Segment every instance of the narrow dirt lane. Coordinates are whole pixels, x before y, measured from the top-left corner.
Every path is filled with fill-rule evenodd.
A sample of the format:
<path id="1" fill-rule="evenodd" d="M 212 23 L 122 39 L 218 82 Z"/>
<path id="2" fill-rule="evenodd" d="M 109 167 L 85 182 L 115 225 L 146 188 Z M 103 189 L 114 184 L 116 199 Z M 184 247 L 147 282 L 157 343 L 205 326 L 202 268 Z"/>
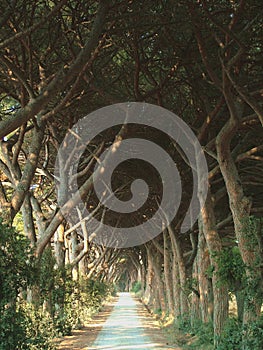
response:
<path id="1" fill-rule="evenodd" d="M 172 350 L 181 350 L 181 348 L 176 346 L 168 346 L 167 342 L 156 321 L 151 317 L 147 311 L 139 301 L 132 298 L 129 293 L 120 293 L 118 297 L 113 299 L 113 303 L 106 304 L 98 315 L 94 316 L 92 320 L 87 326 L 80 330 L 75 330 L 71 336 L 67 336 L 57 342 L 57 350 L 132 350 L 140 349 L 157 350 L 161 349 Z"/>
<path id="2" fill-rule="evenodd" d="M 143 350 L 151 349 L 155 350 L 164 349 L 171 349 L 170 347 L 164 346 L 150 337 L 145 324 L 143 324 L 143 316 L 141 310 L 142 306 L 137 301 L 133 299 L 129 293 L 121 293 L 118 301 L 115 305 L 112 312 L 104 325 L 97 338 L 91 347 L 87 348 L 91 350 L 100 350 L 104 349 L 113 350 L 134 350 L 138 349 Z"/>

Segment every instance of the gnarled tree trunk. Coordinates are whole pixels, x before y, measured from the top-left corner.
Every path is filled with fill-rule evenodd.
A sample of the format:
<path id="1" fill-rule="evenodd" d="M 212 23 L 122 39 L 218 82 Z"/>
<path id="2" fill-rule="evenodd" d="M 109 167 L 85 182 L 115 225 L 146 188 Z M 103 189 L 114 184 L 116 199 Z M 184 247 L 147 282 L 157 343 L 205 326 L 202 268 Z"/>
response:
<path id="1" fill-rule="evenodd" d="M 188 315 L 189 311 L 189 306 L 188 297 L 186 293 L 186 280 L 187 282 L 186 266 L 184 261 L 182 248 L 180 243 L 179 238 L 176 233 L 172 230 L 171 226 L 169 226 L 168 229 L 169 235 L 172 243 L 172 247 L 174 258 L 175 259 L 178 266 L 179 279 L 177 279 L 177 282 L 180 288 L 180 315 L 183 316 Z"/>
<path id="2" fill-rule="evenodd" d="M 258 258 L 259 252 L 257 240 L 249 226 L 250 218 L 251 201 L 244 193 L 238 171 L 231 153 L 231 149 L 230 145 L 232 139 L 236 133 L 239 125 L 239 118 L 240 118 L 238 109 L 230 88 L 230 84 L 226 76 L 224 78 L 224 94 L 230 114 L 230 118 L 217 136 L 216 145 L 219 166 L 225 182 L 229 199 L 229 203 L 233 219 L 238 244 L 242 258 L 247 268 L 246 272 L 248 283 L 253 285 L 255 280 L 261 281 L 261 277 L 259 269 L 255 266 Z M 243 318 L 243 324 L 247 323 L 258 317 L 263 299 L 247 295 L 245 302 L 245 306 Z M 259 282 L 259 289 L 261 285 Z"/>
<path id="3" fill-rule="evenodd" d="M 168 309 L 169 315 L 174 316 L 174 306 L 172 280 L 172 273 L 171 266 L 172 268 L 171 259 L 171 253 L 169 247 L 169 239 L 167 231 L 166 230 L 163 234 L 164 244 L 164 276 L 166 291 L 166 296 L 168 307 Z"/>
<path id="4" fill-rule="evenodd" d="M 214 332 L 214 342 L 215 346 L 217 346 L 219 338 L 222 332 L 225 322 L 228 317 L 228 310 L 229 302 L 228 291 L 227 287 L 223 285 L 218 274 L 218 270 L 219 266 L 216 257 L 216 255 L 221 253 L 222 249 L 222 244 L 220 238 L 216 229 L 216 224 L 213 206 L 213 202 L 211 196 L 210 191 L 208 191 L 207 199 L 201 211 L 201 217 L 204 236 L 206 241 L 210 256 L 211 263 L 214 269 L 212 279 L 213 292 L 214 306 L 213 318 Z"/>
<path id="5" fill-rule="evenodd" d="M 206 243 L 204 235 L 202 226 L 199 219 L 199 235 L 198 246 L 197 261 L 198 281 L 200 297 L 200 306 L 201 316 L 202 322 L 206 323 L 213 320 L 213 301 L 211 287 L 211 282 L 209 282 L 207 274 L 208 269 L 211 265 L 209 253 Z"/>

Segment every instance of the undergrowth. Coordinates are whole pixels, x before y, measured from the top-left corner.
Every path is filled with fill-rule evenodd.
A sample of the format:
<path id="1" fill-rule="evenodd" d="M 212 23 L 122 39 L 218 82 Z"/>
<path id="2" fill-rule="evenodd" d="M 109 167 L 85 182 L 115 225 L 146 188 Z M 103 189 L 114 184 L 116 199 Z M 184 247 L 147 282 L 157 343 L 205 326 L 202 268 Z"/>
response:
<path id="1" fill-rule="evenodd" d="M 107 296 L 114 292 L 113 287 L 101 282 L 83 278 L 77 281 L 72 281 L 70 269 L 62 268 L 57 268 L 51 250 L 47 249 L 40 260 L 35 259 L 27 239 L 12 228 L 0 223 L 0 350 L 54 350 L 54 338 L 70 334 L 73 329 L 79 328 L 86 323 L 91 316 L 100 306 Z"/>
<path id="2" fill-rule="evenodd" d="M 244 326 L 239 322 L 237 318 L 232 317 L 227 320 L 221 336 L 218 340 L 218 346 L 215 348 L 213 344 L 213 327 L 212 322 L 205 324 L 198 320 L 192 323 L 188 317 L 181 317 L 168 326 L 163 328 L 169 343 L 175 344 L 183 349 L 188 350 L 196 349 L 201 350 L 259 350 L 263 349 L 263 314 L 259 319 Z"/>

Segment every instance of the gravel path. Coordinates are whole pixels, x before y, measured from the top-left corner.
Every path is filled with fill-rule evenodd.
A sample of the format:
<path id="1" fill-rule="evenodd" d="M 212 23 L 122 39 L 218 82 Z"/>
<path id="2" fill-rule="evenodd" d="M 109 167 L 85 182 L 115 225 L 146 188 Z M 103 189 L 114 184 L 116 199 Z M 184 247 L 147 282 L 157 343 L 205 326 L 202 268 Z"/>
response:
<path id="1" fill-rule="evenodd" d="M 120 293 L 118 301 L 115 305 L 111 314 L 105 323 L 96 340 L 91 347 L 88 348 L 91 350 L 127 350 L 137 350 L 135 349 L 146 350 L 152 349 L 155 350 L 164 349 L 168 347 L 162 347 L 158 344 L 152 341 L 146 333 L 142 323 L 142 319 L 138 311 L 139 306 L 137 301 L 134 300 L 129 293 Z"/>

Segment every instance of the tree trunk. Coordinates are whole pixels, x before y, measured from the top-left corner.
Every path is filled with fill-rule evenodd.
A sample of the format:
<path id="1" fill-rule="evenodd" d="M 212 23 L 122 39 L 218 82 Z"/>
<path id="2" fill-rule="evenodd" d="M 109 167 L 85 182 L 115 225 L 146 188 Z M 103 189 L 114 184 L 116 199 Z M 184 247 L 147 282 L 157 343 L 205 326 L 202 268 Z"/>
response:
<path id="1" fill-rule="evenodd" d="M 166 291 L 166 296 L 168 307 L 168 309 L 169 315 L 174 316 L 174 304 L 173 295 L 172 284 L 171 257 L 169 246 L 168 242 L 169 242 L 168 234 L 166 230 L 163 234 L 164 244 L 164 276 Z"/>
<path id="2" fill-rule="evenodd" d="M 84 277 L 85 276 L 87 275 L 87 271 L 86 260 L 84 256 L 79 262 L 79 272 L 80 276 Z"/>
<path id="3" fill-rule="evenodd" d="M 241 322 L 243 321 L 244 314 L 245 298 L 245 294 L 243 290 L 239 291 L 237 291 L 235 292 L 237 307 L 238 320 Z"/>
<path id="4" fill-rule="evenodd" d="M 181 291 L 180 286 L 180 281 L 179 270 L 178 266 L 176 253 L 174 249 L 173 250 L 172 270 L 173 291 L 174 311 L 174 317 L 176 321 L 180 316 L 181 314 L 180 299 L 180 295 Z"/>
<path id="5" fill-rule="evenodd" d="M 176 259 L 178 265 L 179 279 L 177 283 L 179 282 L 180 290 L 180 312 L 181 316 L 184 316 L 189 314 L 189 308 L 188 297 L 186 293 L 186 288 L 185 288 L 187 280 L 186 268 L 183 256 L 183 253 L 179 238 L 176 233 L 172 230 L 171 226 L 169 226 L 168 229 L 169 234 L 172 244 L 173 254 Z"/>
<path id="6" fill-rule="evenodd" d="M 153 294 L 152 290 L 153 284 L 153 277 L 154 273 L 153 270 L 152 259 L 150 251 L 146 245 L 147 263 L 147 267 L 146 282 L 146 286 L 144 296 L 144 298 L 143 298 L 146 305 L 150 306 L 152 304 L 153 300 Z"/>
<path id="7" fill-rule="evenodd" d="M 254 292 L 259 291 L 255 289 L 261 288 L 261 277 L 259 269 L 255 267 L 259 254 L 257 240 L 253 231 L 250 225 L 250 211 L 252 203 L 249 198 L 245 196 L 236 166 L 231 153 L 230 143 L 238 128 L 239 122 L 238 109 L 237 111 L 236 103 L 233 99 L 232 93 L 229 87 L 229 82 L 225 76 L 224 87 L 224 94 L 230 113 L 230 118 L 217 137 L 216 144 L 219 166 L 227 188 L 231 213 L 232 213 L 236 236 L 241 255 L 246 267 L 247 282 L 251 290 L 251 286 L 255 286 L 255 281 L 258 281 L 258 287 L 254 288 Z M 244 325 L 254 320 L 259 316 L 262 299 L 248 294 L 245 300 L 245 306 L 243 320 Z"/>
<path id="8" fill-rule="evenodd" d="M 211 196 L 210 191 L 208 191 L 206 202 L 201 210 L 201 217 L 204 235 L 210 255 L 210 259 L 214 270 L 212 278 L 213 293 L 214 303 L 213 324 L 214 328 L 214 342 L 215 348 L 218 344 L 218 340 L 222 332 L 225 322 L 228 317 L 228 311 L 229 303 L 228 290 L 226 286 L 222 284 L 218 275 L 218 263 L 214 256 L 221 253 L 222 249 L 222 246 L 220 238 L 216 229 L 216 225 L 214 212 L 213 207 L 213 202 Z"/>
<path id="9" fill-rule="evenodd" d="M 156 296 L 158 299 L 159 308 L 162 314 L 162 316 L 165 314 L 166 310 L 165 296 L 164 289 L 164 283 L 162 277 L 162 262 L 161 255 L 157 249 L 153 256 L 153 264 L 154 276 L 155 286 L 154 290 L 158 291 Z"/>
<path id="10" fill-rule="evenodd" d="M 69 250 L 69 254 L 70 262 L 72 262 L 77 256 L 78 243 L 77 240 L 77 234 L 76 232 L 72 232 L 70 238 Z M 72 267 L 72 277 L 74 281 L 78 280 L 78 264 L 77 264 Z"/>
<path id="11" fill-rule="evenodd" d="M 193 289 L 195 289 L 195 293 L 194 291 L 192 292 L 191 303 L 191 324 L 194 328 L 196 321 L 201 319 L 201 315 L 200 298 L 200 292 L 198 296 L 198 287 L 195 285 L 193 285 Z M 192 275 L 193 281 L 198 281 L 198 269 L 197 262 L 196 259 L 193 265 L 193 270 Z"/>
<path id="12" fill-rule="evenodd" d="M 25 197 L 23 204 L 21 209 L 22 213 L 23 220 L 24 230 L 27 236 L 30 241 L 32 246 L 34 246 L 36 243 L 36 235 L 34 223 L 33 218 L 33 213 L 32 206 L 30 200 L 29 194 L 28 193 Z"/>
<path id="13" fill-rule="evenodd" d="M 56 231 L 55 235 L 54 236 L 54 249 L 55 257 L 58 267 L 63 267 L 65 263 L 65 255 L 64 236 L 64 226 L 61 224 Z"/>
<path id="14" fill-rule="evenodd" d="M 211 284 L 208 279 L 207 273 L 208 269 L 211 265 L 209 253 L 203 232 L 202 226 L 199 219 L 199 231 L 198 250 L 197 257 L 198 281 L 200 297 L 200 306 L 201 316 L 202 322 L 207 323 L 213 320 L 213 296 L 211 299 Z"/>
<path id="15" fill-rule="evenodd" d="M 146 275 L 145 266 L 143 261 L 140 261 L 140 272 L 141 280 L 140 278 L 141 283 L 141 287 L 142 293 L 144 293 L 146 284 Z"/>

